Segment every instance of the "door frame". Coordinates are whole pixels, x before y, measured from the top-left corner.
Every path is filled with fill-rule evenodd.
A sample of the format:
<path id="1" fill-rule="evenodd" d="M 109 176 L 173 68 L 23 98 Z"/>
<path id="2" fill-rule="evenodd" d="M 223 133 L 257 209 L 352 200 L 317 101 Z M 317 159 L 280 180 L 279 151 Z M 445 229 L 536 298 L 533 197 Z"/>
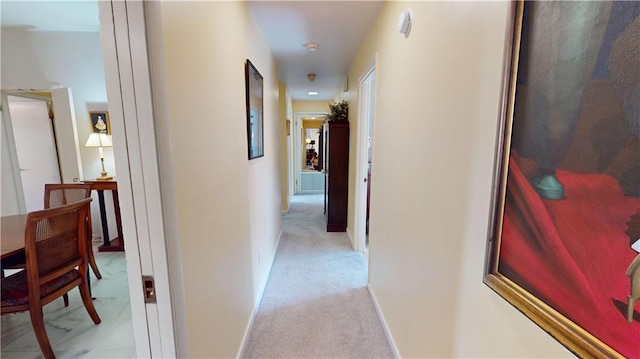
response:
<path id="1" fill-rule="evenodd" d="M 176 357 L 177 353 L 169 275 L 159 163 L 151 84 L 151 68 L 148 53 L 147 27 L 144 1 L 99 1 L 100 30 L 109 110 L 113 136 L 113 149 L 118 180 L 123 233 L 125 239 L 125 250 L 132 317 L 137 357 Z M 142 281 L 142 275 L 154 277 L 157 303 L 145 303 Z"/>
<path id="2" fill-rule="evenodd" d="M 24 195 L 24 189 L 22 183 L 15 140 L 13 133 L 13 126 L 9 106 L 8 96 L 13 95 L 13 91 L 2 90 L 0 96 L 1 96 L 2 122 L 2 131 L 4 131 L 4 139 L 8 142 L 6 146 L 8 153 L 13 176 L 13 184 L 15 188 L 17 196 L 17 213 L 26 213 L 26 201 Z"/>
<path id="3" fill-rule="evenodd" d="M 59 156 L 58 144 L 52 116 L 53 100 L 49 91 L 49 97 L 20 91 L 16 92 L 2 90 L 2 96 L 7 110 L 3 119 L 8 129 L 5 136 L 9 146 L 9 154 L 11 158 L 12 172 L 16 183 L 15 187 L 21 189 L 17 194 L 20 213 L 42 209 L 42 198 L 44 194 L 42 183 L 59 183 L 62 179 L 62 174 Z M 46 121 L 41 117 L 37 116 L 38 125 L 36 130 L 29 128 L 26 133 L 34 131 L 46 131 L 47 136 L 51 137 L 52 147 L 39 150 L 34 152 L 31 141 L 16 141 L 16 129 L 20 128 L 22 121 L 15 117 L 16 112 L 12 113 L 10 97 L 18 99 L 28 99 L 14 101 L 30 107 L 37 102 L 39 113 L 44 105 L 44 112 L 43 117 L 46 117 Z M 55 163 L 55 168 L 47 168 L 49 176 L 29 175 L 29 177 L 43 180 L 35 187 L 29 187 L 25 190 L 25 171 L 39 170 L 35 168 L 23 169 L 25 163 L 20 163 L 27 158 L 21 155 L 31 158 L 38 158 L 48 164 Z M 31 202 L 31 209 L 27 205 L 29 196 L 35 204 Z"/>
<path id="4" fill-rule="evenodd" d="M 368 158 L 367 141 L 370 130 L 370 125 L 369 116 L 375 119 L 376 108 L 375 103 L 376 86 L 375 86 L 377 54 L 376 54 L 367 68 L 359 79 L 358 106 L 358 130 L 356 160 L 356 179 L 354 237 L 355 240 L 353 244 L 356 250 L 367 254 L 366 235 L 366 221 L 367 189 L 368 183 L 366 183 Z M 370 76 L 373 76 L 374 84 L 370 92 L 364 93 L 365 85 Z M 365 97 L 368 93 L 370 96 Z M 369 102 L 373 100 L 372 104 Z"/>
<path id="5" fill-rule="evenodd" d="M 309 117 L 322 117 L 326 119 L 328 112 L 296 112 L 294 115 L 295 119 L 293 145 L 294 160 L 293 165 L 295 179 L 294 188 L 294 195 L 302 194 L 301 189 L 302 156 L 302 152 L 301 144 L 304 137 L 303 132 L 303 126 L 302 119 Z M 322 122 L 324 120 L 317 120 L 318 122 Z"/>
<path id="6" fill-rule="evenodd" d="M 76 182 L 83 177 L 79 145 L 77 135 L 77 128 L 71 88 L 55 85 L 38 87 L 26 86 L 19 86 L 15 88 L 0 88 L 1 107 L 4 136 L 13 173 L 13 185 L 17 194 L 17 204 L 16 213 L 26 213 L 26 207 L 18 160 L 13 132 L 13 125 L 9 107 L 8 96 L 22 97 L 51 102 L 55 115 L 52 122 L 55 148 L 57 152 L 58 165 L 61 182 Z M 34 93 L 50 93 L 51 97 L 42 96 Z"/>

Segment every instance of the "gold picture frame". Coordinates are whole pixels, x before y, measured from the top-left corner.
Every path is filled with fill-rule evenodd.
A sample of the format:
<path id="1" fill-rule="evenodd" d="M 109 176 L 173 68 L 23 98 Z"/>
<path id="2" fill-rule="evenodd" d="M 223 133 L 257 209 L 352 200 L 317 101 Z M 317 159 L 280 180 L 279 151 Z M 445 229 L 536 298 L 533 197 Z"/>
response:
<path id="1" fill-rule="evenodd" d="M 105 132 L 109 135 L 111 135 L 111 127 L 110 122 L 109 115 L 107 111 L 90 111 L 89 113 L 92 125 L 93 132 Z"/>
<path id="2" fill-rule="evenodd" d="M 640 309 L 634 309 L 629 289 L 632 262 L 640 256 L 635 250 L 640 239 L 640 171 L 635 167 L 640 161 L 640 120 L 630 115 L 630 106 L 639 106 L 625 97 L 634 95 L 627 88 L 639 88 L 640 70 L 638 55 L 632 48 L 640 27 L 640 5 L 621 2 L 531 2 L 517 1 L 512 4 L 505 54 L 499 130 L 484 283 L 579 357 L 600 358 L 640 357 Z"/>

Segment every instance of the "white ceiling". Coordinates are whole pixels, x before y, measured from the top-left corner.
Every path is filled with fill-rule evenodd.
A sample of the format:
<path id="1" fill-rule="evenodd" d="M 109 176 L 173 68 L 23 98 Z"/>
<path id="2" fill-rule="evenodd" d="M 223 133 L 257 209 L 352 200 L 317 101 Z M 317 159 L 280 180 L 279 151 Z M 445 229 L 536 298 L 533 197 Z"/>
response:
<path id="1" fill-rule="evenodd" d="M 349 65 L 354 58 L 381 6 L 382 1 L 333 1 L 329 0 L 317 1 L 260 1 L 248 1 L 255 19 L 267 42 L 277 62 L 281 81 L 285 82 L 292 99 L 331 100 L 343 89 Z M 0 0 L 1 22 L 2 28 L 16 28 L 35 31 L 99 31 L 98 8 L 96 1 L 18 1 Z M 303 45 L 310 42 L 319 43 L 319 50 L 312 52 L 306 49 Z M 314 73 L 318 76 L 313 83 L 307 79 L 307 73 Z M 308 96 L 308 91 L 318 91 L 318 96 Z"/>
<path id="2" fill-rule="evenodd" d="M 0 0 L 1 22 L 2 29 L 10 28 L 37 31 L 73 31 L 94 32 L 99 31 L 99 24 L 98 5 L 97 1 L 32 1 Z"/>
<path id="3" fill-rule="evenodd" d="M 281 81 L 285 82 L 292 98 L 296 100 L 303 99 L 332 100 L 343 87 L 348 68 L 354 58 L 381 6 L 382 1 L 250 1 L 249 5 L 260 28 L 278 64 Z M 306 49 L 303 45 L 310 42 L 319 43 L 319 49 L 313 52 Z M 313 83 L 307 79 L 307 73 L 314 73 L 318 76 Z M 309 91 L 318 91 L 318 96 L 308 96 Z"/>

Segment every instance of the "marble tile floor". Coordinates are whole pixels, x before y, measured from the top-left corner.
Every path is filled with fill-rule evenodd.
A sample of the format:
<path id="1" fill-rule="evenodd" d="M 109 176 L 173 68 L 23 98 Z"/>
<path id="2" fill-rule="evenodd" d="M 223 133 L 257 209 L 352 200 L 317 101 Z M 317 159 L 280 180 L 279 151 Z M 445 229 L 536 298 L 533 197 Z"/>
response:
<path id="1" fill-rule="evenodd" d="M 124 252 L 98 252 L 97 247 L 100 243 L 94 241 L 94 251 L 99 269 L 103 277 L 99 281 L 91 272 L 91 287 L 94 304 L 102 322 L 96 326 L 84 308 L 77 287 L 69 293 L 69 307 L 65 308 L 62 298 L 58 299 L 47 305 L 43 309 L 46 328 L 50 341 L 57 358 L 136 358 L 136 350 L 132 323 L 125 257 Z M 31 324 L 29 312 L 1 315 L 1 358 L 6 359 L 19 358 L 43 358 Z"/>

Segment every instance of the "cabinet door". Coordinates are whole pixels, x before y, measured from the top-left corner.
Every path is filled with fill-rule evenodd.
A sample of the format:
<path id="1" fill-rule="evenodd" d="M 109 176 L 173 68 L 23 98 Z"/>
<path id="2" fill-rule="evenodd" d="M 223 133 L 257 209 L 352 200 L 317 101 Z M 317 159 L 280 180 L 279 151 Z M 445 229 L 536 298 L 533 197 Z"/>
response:
<path id="1" fill-rule="evenodd" d="M 328 160 L 328 124 L 324 123 L 322 128 L 322 132 L 321 141 L 322 145 L 320 147 L 321 152 L 320 156 L 320 162 L 323 169 L 324 177 L 324 204 L 323 213 L 326 218 L 327 210 L 328 182 L 327 178 Z"/>
<path id="2" fill-rule="evenodd" d="M 327 180 L 328 184 L 327 189 L 327 231 L 334 232 L 341 232 L 346 231 L 347 215 L 348 183 L 349 134 L 349 130 L 348 123 L 329 123 L 328 146 L 328 157 Z"/>

